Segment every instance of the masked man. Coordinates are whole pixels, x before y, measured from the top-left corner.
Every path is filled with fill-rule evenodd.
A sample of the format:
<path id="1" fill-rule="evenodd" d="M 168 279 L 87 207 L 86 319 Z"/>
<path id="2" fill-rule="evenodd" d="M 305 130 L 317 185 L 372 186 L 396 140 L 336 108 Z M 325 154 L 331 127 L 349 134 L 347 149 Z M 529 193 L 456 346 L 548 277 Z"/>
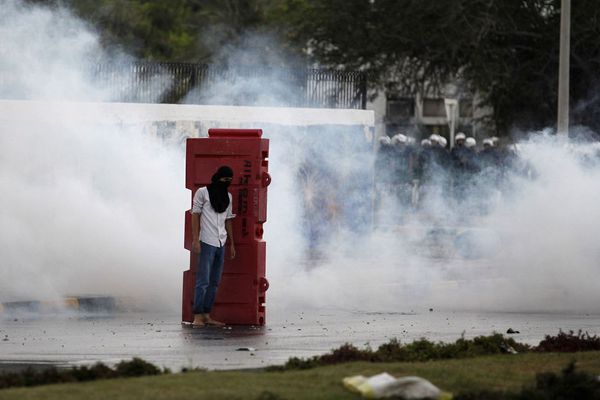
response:
<path id="1" fill-rule="evenodd" d="M 192 211 L 192 236 L 193 240 L 192 251 L 199 253 L 196 275 L 194 306 L 194 326 L 221 326 L 225 324 L 211 318 L 210 314 L 216 295 L 223 270 L 226 240 L 229 239 L 230 256 L 232 260 L 235 256 L 235 249 L 232 231 L 232 218 L 236 217 L 232 212 L 232 196 L 227 190 L 233 178 L 233 170 L 227 166 L 222 166 L 212 177 L 211 182 L 208 186 L 199 188 L 194 195 Z"/>

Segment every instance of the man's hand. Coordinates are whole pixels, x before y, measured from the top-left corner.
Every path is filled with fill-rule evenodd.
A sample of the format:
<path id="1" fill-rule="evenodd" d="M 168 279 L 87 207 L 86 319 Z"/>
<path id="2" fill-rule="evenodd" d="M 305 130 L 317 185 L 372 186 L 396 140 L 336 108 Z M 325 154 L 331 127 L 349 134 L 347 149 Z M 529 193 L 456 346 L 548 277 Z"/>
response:
<path id="1" fill-rule="evenodd" d="M 192 252 L 195 253 L 200 253 L 200 244 L 199 240 L 194 240 L 192 246 Z"/>
<path id="2" fill-rule="evenodd" d="M 235 258 L 236 254 L 236 252 L 235 247 L 233 243 L 231 243 L 230 248 L 230 259 L 233 260 Z"/>

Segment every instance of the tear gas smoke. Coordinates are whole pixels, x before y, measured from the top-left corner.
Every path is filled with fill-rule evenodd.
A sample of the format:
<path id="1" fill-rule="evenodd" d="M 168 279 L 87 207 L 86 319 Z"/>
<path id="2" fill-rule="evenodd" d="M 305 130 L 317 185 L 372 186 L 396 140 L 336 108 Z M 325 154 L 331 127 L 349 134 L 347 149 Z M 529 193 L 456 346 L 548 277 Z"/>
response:
<path id="1" fill-rule="evenodd" d="M 374 155 L 361 127 L 352 128 L 335 126 L 286 128 L 256 124 L 271 139 L 269 205 L 265 236 L 267 242 L 268 308 L 308 309 L 329 306 L 363 310 L 402 311 L 426 307 L 522 311 L 527 310 L 597 310 L 600 247 L 593 240 L 600 234 L 600 210 L 595 206 L 600 198 L 600 168 L 595 155 L 584 154 L 592 145 L 583 143 L 566 144 L 547 136 L 523 143 L 518 155 L 531 173 L 523 175 L 521 167 L 506 171 L 502 187 L 491 183 L 490 176 L 479 174 L 464 197 L 452 201 L 441 191 L 431 191 L 419 212 L 409 213 L 392 196 L 377 209 L 378 230 L 370 225 L 373 188 L 383 171 L 371 171 Z M 101 125 L 83 126 L 60 119 L 50 124 L 37 123 L 34 116 L 0 125 L 0 258 L 2 299 L 57 296 L 76 291 L 136 296 L 158 308 L 164 305 L 178 307 L 182 271 L 187 263 L 187 253 L 182 249 L 183 211 L 189 207 L 189 192 L 184 189 L 182 149 L 165 145 L 136 126 L 122 126 L 108 115 L 98 115 Z M 94 33 L 63 9 L 49 10 L 8 0 L 0 11 L 0 71 L 5 80 L 2 96 L 27 99 L 112 98 L 85 73 L 85 62 L 104 57 Z M 205 92 L 257 99 L 257 103 L 275 104 L 292 92 L 267 75 L 265 79 L 220 84 Z M 238 51 L 229 51 L 222 59 L 239 60 Z M 457 237 L 465 238 L 467 243 L 457 247 Z M 57 103 L 56 107 L 69 107 L 68 103 Z"/>
<path id="2" fill-rule="evenodd" d="M 266 132 L 271 139 L 271 172 L 273 179 L 269 196 L 269 219 L 265 229 L 268 245 L 269 307 L 306 309 L 326 306 L 393 311 L 408 311 L 425 307 L 521 311 L 594 310 L 600 296 L 596 295 L 593 283 L 598 275 L 598 247 L 577 237 L 594 238 L 599 226 L 592 204 L 600 185 L 593 181 L 598 167 L 578 162 L 590 143 L 559 144 L 552 136 L 542 135 L 531 141 L 523 140 L 517 162 L 503 171 L 500 182 L 496 171 L 487 170 L 472 177 L 460 199 L 454 199 L 438 187 L 431 188 L 419 212 L 411 212 L 393 196 L 377 210 L 374 231 L 363 208 L 372 205 L 373 185 L 385 172 L 376 170 L 372 178 L 373 153 L 360 132 L 346 128 L 323 126 L 319 128 Z M 258 80 L 249 91 L 249 84 L 223 84 L 218 91 L 230 95 L 249 92 L 268 99 L 270 87 L 267 80 Z M 441 185 L 451 179 L 451 171 L 439 170 L 434 180 Z M 278 83 L 272 93 L 284 93 Z M 231 60 L 237 59 L 237 52 L 230 52 Z M 557 199 L 569 198 L 571 205 Z M 551 159 L 554 167 L 546 165 Z"/>
<path id="3" fill-rule="evenodd" d="M 59 117 L 72 108 L 67 101 L 47 104 L 56 109 L 57 118 L 51 122 L 37 120 L 36 114 L 15 116 L 9 120 L 0 122 L 0 230 L 0 296 L 2 301 L 19 300 L 50 300 L 63 295 L 107 294 L 132 297 L 150 303 L 153 309 L 170 308 L 178 305 L 181 267 L 187 262 L 181 241 L 181 219 L 188 202 L 183 183 L 182 149 L 167 146 L 135 126 L 125 126 L 98 108 L 96 124 L 86 124 Z M 113 96 L 91 78 L 89 63 L 106 61 L 96 35 L 65 9 L 28 6 L 20 2 L 8 0 L 0 8 L 0 71 L 3 98 L 35 100 L 46 99 L 59 100 L 82 99 L 101 101 Z"/>
<path id="4" fill-rule="evenodd" d="M 600 297 L 595 283 L 600 276 L 600 247 L 595 239 L 600 229 L 600 214 L 595 206 L 600 196 L 600 152 L 597 143 L 567 141 L 548 135 L 538 135 L 519 144 L 518 161 L 504 171 L 500 180 L 486 172 L 473 175 L 470 187 L 457 200 L 440 190 L 430 192 L 418 211 L 411 210 L 394 195 L 379 207 L 379 228 L 368 234 L 356 234 L 335 230 L 326 235 L 322 248 L 325 255 L 319 266 L 305 271 L 291 270 L 284 279 L 290 287 L 303 288 L 295 292 L 286 289 L 280 300 L 311 307 L 320 304 L 331 306 L 393 312 L 404 312 L 432 307 L 439 309 L 463 309 L 497 311 L 577 311 L 596 312 Z M 383 171 L 375 171 L 376 181 Z"/>

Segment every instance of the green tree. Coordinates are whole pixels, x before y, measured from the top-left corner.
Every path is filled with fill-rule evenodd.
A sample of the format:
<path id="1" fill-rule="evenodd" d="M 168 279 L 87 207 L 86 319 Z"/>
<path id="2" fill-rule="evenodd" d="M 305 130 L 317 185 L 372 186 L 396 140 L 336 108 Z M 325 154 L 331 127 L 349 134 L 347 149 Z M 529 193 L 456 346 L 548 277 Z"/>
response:
<path id="1" fill-rule="evenodd" d="M 560 17 L 560 0 L 287 0 L 280 8 L 280 19 L 286 19 L 288 23 L 283 29 L 285 36 L 299 45 L 319 63 L 334 68 L 368 71 L 372 89 L 379 90 L 392 81 L 403 91 L 412 93 L 423 90 L 428 86 L 439 87 L 449 80 L 463 82 L 467 90 L 477 89 L 483 96 L 483 103 L 494 107 L 494 122 L 501 134 L 512 128 L 535 129 L 555 124 Z M 572 5 L 572 99 L 575 104 L 572 121 L 595 125 L 598 118 L 589 117 L 598 102 L 594 99 L 588 102 L 590 89 L 596 89 L 600 68 L 598 51 L 600 2 L 593 0 L 579 0 Z"/>
<path id="2" fill-rule="evenodd" d="M 243 42 L 248 34 L 258 32 L 266 25 L 264 9 L 268 3 L 264 0 L 78 0 L 27 0 L 31 3 L 44 4 L 52 7 L 63 6 L 69 8 L 76 15 L 86 21 L 98 31 L 103 44 L 108 50 L 121 49 L 138 59 L 161 61 L 211 62 L 219 55 L 224 47 L 238 45 Z"/>
<path id="3" fill-rule="evenodd" d="M 149 60 L 166 61 L 182 61 L 203 60 L 208 57 L 208 51 L 197 44 L 197 26 L 202 23 L 197 20 L 193 4 L 185 0 L 171 0 L 167 2 L 156 0 L 68 0 L 69 6 L 77 15 L 90 22 L 100 32 L 102 43 L 109 49 L 120 47 L 128 53 L 138 58 Z"/>

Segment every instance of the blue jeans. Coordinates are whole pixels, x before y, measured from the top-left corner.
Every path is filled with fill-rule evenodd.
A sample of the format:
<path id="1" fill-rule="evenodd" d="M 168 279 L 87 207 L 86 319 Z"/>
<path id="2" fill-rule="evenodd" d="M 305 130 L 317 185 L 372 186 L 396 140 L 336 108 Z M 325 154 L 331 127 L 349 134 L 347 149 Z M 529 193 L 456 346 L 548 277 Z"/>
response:
<path id="1" fill-rule="evenodd" d="M 224 247 L 216 247 L 200 242 L 201 248 L 196 273 L 196 280 L 194 304 L 193 310 L 194 314 L 206 314 L 210 313 L 215 300 L 217 290 L 223 270 L 224 258 Z"/>

